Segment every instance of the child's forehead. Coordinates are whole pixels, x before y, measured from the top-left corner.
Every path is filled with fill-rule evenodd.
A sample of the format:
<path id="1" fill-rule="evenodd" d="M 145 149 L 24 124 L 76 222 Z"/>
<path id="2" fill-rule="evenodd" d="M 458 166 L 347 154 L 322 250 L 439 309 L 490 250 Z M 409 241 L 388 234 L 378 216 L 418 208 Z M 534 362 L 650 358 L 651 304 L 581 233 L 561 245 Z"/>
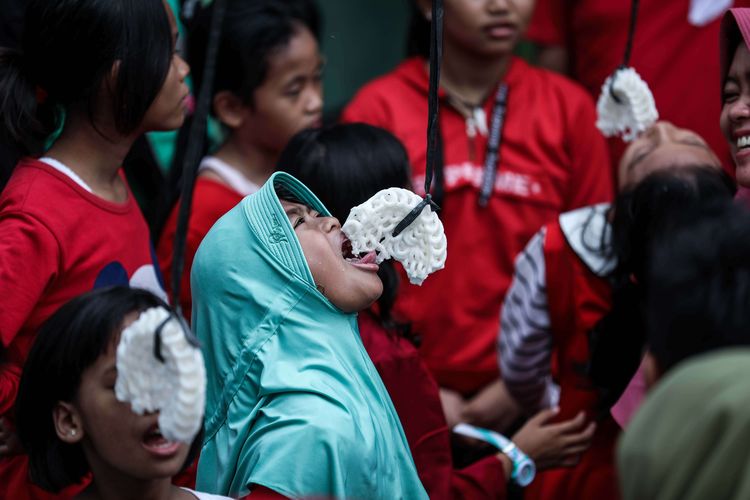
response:
<path id="1" fill-rule="evenodd" d="M 287 200 L 283 199 L 280 199 L 281 204 L 287 216 L 298 214 L 304 215 L 315 211 L 312 208 L 302 203 Z"/>

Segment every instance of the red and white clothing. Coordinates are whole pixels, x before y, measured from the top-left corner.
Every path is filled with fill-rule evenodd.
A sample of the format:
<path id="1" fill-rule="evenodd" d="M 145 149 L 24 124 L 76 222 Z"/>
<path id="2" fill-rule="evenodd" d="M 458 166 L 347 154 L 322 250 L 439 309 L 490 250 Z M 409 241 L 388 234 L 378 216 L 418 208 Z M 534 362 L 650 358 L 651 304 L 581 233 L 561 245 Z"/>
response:
<path id="1" fill-rule="evenodd" d="M 384 329 L 371 312 L 363 311 L 357 316 L 362 341 L 388 392 L 401 422 L 421 481 L 431 500 L 470 499 L 476 498 L 501 500 L 506 498 L 507 486 L 502 463 L 494 456 L 486 457 L 460 470 L 454 469 L 451 453 L 450 434 L 439 397 L 439 388 L 427 369 L 414 346 L 406 339 Z"/>
<path id="2" fill-rule="evenodd" d="M 574 418 L 582 410 L 591 420 L 597 412 L 598 395 L 582 371 L 589 359 L 588 332 L 611 308 L 611 287 L 606 277 L 616 265 L 610 254 L 611 228 L 607 221 L 608 203 L 584 208 L 561 215 L 556 223 L 549 224 L 536 235 L 518 257 L 514 279 L 506 298 L 502 314 L 502 334 L 499 339 L 499 355 L 503 378 L 508 389 L 529 414 L 554 405 L 560 406 L 559 420 Z M 600 420 L 590 448 L 583 454 L 578 465 L 569 469 L 559 469 L 541 472 L 525 493 L 527 499 L 593 500 L 618 498 L 614 464 L 614 445 L 620 429 L 608 414 Z"/>
<path id="3" fill-rule="evenodd" d="M 132 194 L 128 189 L 128 200 L 122 204 L 109 202 L 89 192 L 82 184 L 60 169 L 38 160 L 24 159 L 16 167 L 7 185 L 0 195 L 0 318 L 0 340 L 3 356 L 0 372 L 0 416 L 11 417 L 21 370 L 39 327 L 62 305 L 78 295 L 98 287 L 114 285 L 129 285 L 148 289 L 166 299 L 147 226 Z M 10 462 L 24 461 L 24 456 L 0 460 L 0 485 L 15 481 L 5 474 L 24 474 L 26 467 L 11 466 Z M 26 498 L 24 491 L 14 491 L 14 498 Z"/>
<path id="4" fill-rule="evenodd" d="M 468 395 L 477 391 L 498 377 L 495 347 L 501 305 L 512 276 L 514 259 L 532 235 L 543 225 L 569 209 L 611 199 L 612 183 L 605 142 L 594 126 L 595 112 L 591 98 L 575 84 L 554 73 L 534 68 L 514 57 L 503 80 L 508 86 L 509 94 L 493 196 L 485 208 L 478 206 L 479 186 L 482 180 L 487 139 L 482 133 L 469 135 L 465 118 L 448 103 L 445 94 L 441 91 L 441 126 L 444 148 L 445 197 L 441 214 L 449 245 L 445 269 L 432 275 L 421 287 L 404 284 L 394 312 L 411 323 L 415 332 L 422 337 L 421 354 L 440 385 Z M 409 155 L 415 188 L 421 189 L 425 173 L 428 78 L 424 60 L 415 58 L 404 62 L 393 71 L 365 86 L 344 111 L 343 120 L 350 122 L 361 121 L 387 129 L 403 142 Z M 485 116 L 491 116 L 495 92 L 484 103 Z"/>
<path id="5" fill-rule="evenodd" d="M 195 254 L 201 242 L 209 230 L 217 220 L 230 210 L 246 196 L 258 190 L 259 186 L 249 181 L 233 167 L 213 156 L 208 156 L 203 159 L 199 167 L 199 172 L 208 170 L 221 177 L 225 184 L 199 175 L 195 184 L 186 242 L 184 265 L 180 290 L 180 301 L 185 317 L 190 321 L 192 306 L 190 279 L 190 272 Z M 168 290 L 171 289 L 171 279 L 174 245 L 179 207 L 179 203 L 172 211 L 167 221 L 160 238 L 157 250 L 158 257 Z"/>
<path id="6" fill-rule="evenodd" d="M 653 93 L 660 118 L 696 132 L 704 138 L 730 171 L 734 170 L 727 143 L 718 127 L 721 102 L 719 58 L 719 30 L 722 12 L 729 7 L 750 7 L 750 0 L 640 0 L 637 24 L 630 63 L 648 84 Z M 538 0 L 527 37 L 540 44 L 566 47 L 569 53 L 572 77 L 579 80 L 594 98 L 599 95 L 603 81 L 621 64 L 627 39 L 631 0 Z M 616 162 L 624 149 L 623 142 L 612 140 L 612 157 Z"/>

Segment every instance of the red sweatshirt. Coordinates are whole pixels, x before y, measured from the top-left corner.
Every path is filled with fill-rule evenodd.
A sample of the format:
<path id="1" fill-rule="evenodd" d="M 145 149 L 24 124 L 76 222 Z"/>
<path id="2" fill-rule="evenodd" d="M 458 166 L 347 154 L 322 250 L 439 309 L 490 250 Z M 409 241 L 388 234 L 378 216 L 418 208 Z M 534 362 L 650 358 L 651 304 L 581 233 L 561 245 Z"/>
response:
<path id="1" fill-rule="evenodd" d="M 441 105 L 441 127 L 443 135 L 445 167 L 445 195 L 441 215 L 448 241 L 448 255 L 445 269 L 434 274 L 419 288 L 404 282 L 395 313 L 412 324 L 415 332 L 423 338 L 421 354 L 440 385 L 470 395 L 499 376 L 495 348 L 499 326 L 499 310 L 513 274 L 515 256 L 542 225 L 555 219 L 559 213 L 581 206 L 611 200 L 612 181 L 605 141 L 594 127 L 595 115 L 592 99 L 575 84 L 556 74 L 531 67 L 522 60 L 513 58 L 504 80 L 510 88 L 494 193 L 487 207 L 478 206 L 479 187 L 482 178 L 487 139 L 481 135 L 469 139 L 464 118 L 442 98 Z M 428 76 L 422 59 L 415 58 L 406 61 L 390 73 L 370 83 L 360 91 L 344 112 L 343 119 L 350 122 L 363 121 L 389 130 L 403 142 L 409 154 L 415 187 L 422 188 L 425 170 Z M 483 105 L 487 116 L 491 116 L 494 91 Z"/>
<path id="2" fill-rule="evenodd" d="M 180 290 L 180 301 L 185 318 L 190 322 L 191 318 L 192 303 L 190 281 L 190 273 L 194 257 L 199 245 L 209 230 L 215 222 L 242 200 L 243 196 L 224 184 L 204 177 L 198 177 L 195 184 L 191 212 L 188 225 L 184 265 Z M 179 207 L 179 203 L 172 211 L 160 237 L 157 253 L 166 284 L 171 294 L 171 276 L 173 260 L 174 243 Z"/>
<path id="3" fill-rule="evenodd" d="M 461 470 L 454 470 L 451 457 L 450 434 L 440 403 L 438 386 L 421 360 L 417 351 L 406 339 L 384 329 L 370 312 L 366 311 L 359 314 L 360 334 L 365 347 L 383 381 L 401 421 L 420 479 L 431 500 L 468 499 L 505 499 L 507 487 L 503 467 L 500 461 L 493 456 L 484 458 Z"/>
<path id="4" fill-rule="evenodd" d="M 38 329 L 48 317 L 69 300 L 94 288 L 112 285 L 131 285 L 149 289 L 165 298 L 146 224 L 132 194 L 128 190 L 128 201 L 123 204 L 109 202 L 85 190 L 64 174 L 39 161 L 26 158 L 16 167 L 10 180 L 0 196 L 0 319 L 0 344 L 4 350 L 0 373 L 0 416 L 11 416 L 17 392 L 20 373 Z M 25 457 L 0 458 L 0 486 L 27 484 Z M 39 490 L 18 488 L 11 492 L 14 499 L 49 497 Z"/>
<path id="5" fill-rule="evenodd" d="M 719 58 L 719 31 L 721 14 L 703 26 L 692 25 L 688 19 L 691 0 L 640 0 L 636 31 L 630 63 L 650 86 L 661 118 L 695 131 L 705 139 L 730 171 L 734 170 L 727 143 L 718 127 L 721 102 Z M 542 44 L 567 47 L 570 60 L 570 74 L 586 88 L 593 97 L 598 97 L 604 80 L 621 64 L 626 44 L 630 14 L 631 0 L 538 0 L 532 21 L 527 33 L 529 39 Z M 613 158 L 618 158 L 625 146 L 618 140 L 612 140 Z M 750 0 L 734 0 L 734 7 L 750 7 Z"/>

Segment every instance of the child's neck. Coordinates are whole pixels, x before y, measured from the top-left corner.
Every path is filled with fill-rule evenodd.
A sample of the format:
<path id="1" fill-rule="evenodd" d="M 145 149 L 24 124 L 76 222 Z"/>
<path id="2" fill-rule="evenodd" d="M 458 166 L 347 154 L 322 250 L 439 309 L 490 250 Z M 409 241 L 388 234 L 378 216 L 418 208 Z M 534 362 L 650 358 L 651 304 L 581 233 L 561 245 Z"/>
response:
<path id="1" fill-rule="evenodd" d="M 150 481 L 124 477 L 120 474 L 112 475 L 104 474 L 100 471 L 94 474 L 95 479 L 89 487 L 79 496 L 77 500 L 128 500 L 137 498 L 144 500 L 169 500 L 188 499 L 193 496 L 172 484 L 169 478 L 158 479 Z"/>
<path id="2" fill-rule="evenodd" d="M 481 105 L 499 82 L 506 74 L 510 65 L 512 54 L 500 57 L 489 58 L 466 50 L 456 44 L 451 43 L 446 36 L 444 47 L 444 54 L 441 75 L 441 84 L 446 91 L 463 102 L 475 105 Z"/>
<path id="3" fill-rule="evenodd" d="M 245 140 L 243 140 L 232 133 L 227 140 L 213 156 L 232 166 L 241 173 L 250 181 L 261 187 L 275 171 L 279 155 L 278 152 L 271 151 L 259 147 Z"/>
<path id="4" fill-rule="evenodd" d="M 108 127 L 98 131 L 87 117 L 83 117 L 76 113 L 69 113 L 63 130 L 59 138 L 45 155 L 60 161 L 75 173 L 99 196 L 112 202 L 123 203 L 127 200 L 127 188 L 118 173 L 136 137 L 125 138 Z"/>

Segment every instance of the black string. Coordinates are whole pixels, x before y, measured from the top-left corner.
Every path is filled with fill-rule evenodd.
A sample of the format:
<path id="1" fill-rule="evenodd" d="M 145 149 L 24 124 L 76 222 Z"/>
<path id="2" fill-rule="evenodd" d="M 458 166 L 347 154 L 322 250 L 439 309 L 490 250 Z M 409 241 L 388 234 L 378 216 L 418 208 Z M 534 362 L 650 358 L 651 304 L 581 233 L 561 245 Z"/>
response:
<path id="1" fill-rule="evenodd" d="M 193 120 L 191 124 L 183 168 L 183 183 L 173 253 L 171 293 L 172 304 L 178 316 L 182 318 L 182 312 L 180 298 L 180 291 L 184 266 L 185 247 L 196 172 L 202 152 L 210 105 L 218 52 L 226 6 L 226 0 L 214 0 L 213 5 L 213 10 L 207 47 L 205 69 L 200 86 L 200 90 Z"/>
<path id="2" fill-rule="evenodd" d="M 609 90 L 612 97 L 618 104 L 622 104 L 620 98 L 615 94 L 613 89 L 617 76 L 619 70 L 629 67 L 629 65 L 635 34 L 639 4 L 639 0 L 632 0 L 631 5 L 631 9 L 627 40 L 622 63 L 618 69 L 615 72 L 610 83 Z"/>
<path id="3" fill-rule="evenodd" d="M 444 12 L 443 5 L 443 0 L 432 0 L 432 17 L 430 33 L 430 60 L 428 108 L 427 147 L 426 169 L 424 185 L 425 197 L 395 228 L 392 235 L 397 236 L 413 222 L 428 204 L 433 212 L 440 210 L 439 206 L 432 200 L 431 187 L 436 164 L 438 159 L 442 164 L 442 142 L 439 137 L 439 98 L 438 94 L 442 59 L 443 19 Z M 442 170 L 438 175 L 438 182 L 442 185 Z"/>
<path id="4" fill-rule="evenodd" d="M 200 347 L 200 343 L 188 326 L 184 318 L 178 314 L 170 313 L 156 328 L 154 336 L 154 355 L 161 363 L 165 363 L 165 360 L 162 354 L 162 332 L 166 325 L 173 319 L 177 320 L 188 343 L 194 347 Z"/>

